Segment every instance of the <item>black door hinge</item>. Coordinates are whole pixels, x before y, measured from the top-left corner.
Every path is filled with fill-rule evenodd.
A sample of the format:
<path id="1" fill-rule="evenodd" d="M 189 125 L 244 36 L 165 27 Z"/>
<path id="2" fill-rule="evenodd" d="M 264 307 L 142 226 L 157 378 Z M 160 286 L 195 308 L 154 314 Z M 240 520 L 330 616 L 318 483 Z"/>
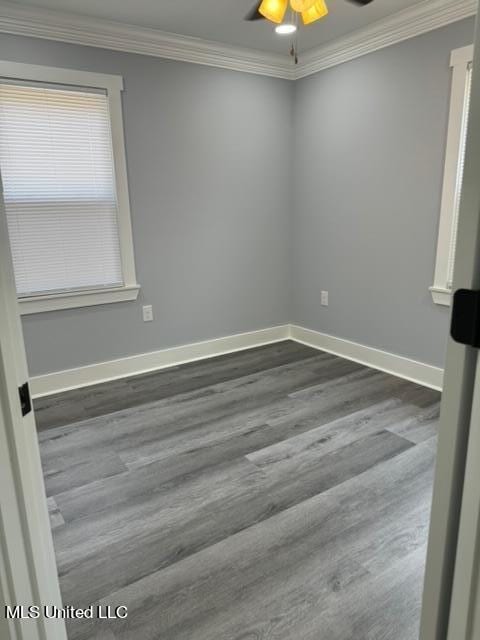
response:
<path id="1" fill-rule="evenodd" d="M 19 394 L 22 416 L 25 416 L 32 411 L 32 407 L 31 399 L 28 382 L 25 382 L 19 389 Z"/>
<path id="2" fill-rule="evenodd" d="M 451 328 L 451 336 L 458 343 L 477 348 L 480 348 L 480 291 L 461 289 L 455 292 L 453 300 Z"/>

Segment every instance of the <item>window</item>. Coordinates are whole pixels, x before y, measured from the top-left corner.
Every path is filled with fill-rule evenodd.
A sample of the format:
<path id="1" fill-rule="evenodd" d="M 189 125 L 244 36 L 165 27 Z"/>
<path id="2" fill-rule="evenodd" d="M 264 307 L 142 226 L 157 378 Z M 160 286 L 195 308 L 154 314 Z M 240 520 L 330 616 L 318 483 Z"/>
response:
<path id="1" fill-rule="evenodd" d="M 430 289 L 435 303 L 450 306 L 453 286 L 454 265 L 457 239 L 457 231 L 464 164 L 466 138 L 470 100 L 472 68 L 473 46 L 468 46 L 451 52 L 451 65 L 453 69 L 452 86 L 446 152 L 441 208 L 434 283 Z"/>
<path id="2" fill-rule="evenodd" d="M 0 63 L 0 162 L 6 211 L 18 298 L 23 313 L 29 313 L 135 299 L 139 290 L 135 276 L 123 136 L 120 93 L 122 88 L 122 78 L 20 64 Z"/>

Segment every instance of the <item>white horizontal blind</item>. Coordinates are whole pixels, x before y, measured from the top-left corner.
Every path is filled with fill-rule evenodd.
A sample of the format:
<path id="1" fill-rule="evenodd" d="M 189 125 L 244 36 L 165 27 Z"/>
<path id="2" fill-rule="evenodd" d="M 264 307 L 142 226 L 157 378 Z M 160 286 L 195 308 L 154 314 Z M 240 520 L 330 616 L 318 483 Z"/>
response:
<path id="1" fill-rule="evenodd" d="M 472 69 L 470 64 L 467 74 L 467 80 L 466 84 L 460 144 L 455 193 L 455 198 L 454 211 L 450 241 L 448 259 L 447 284 L 447 288 L 451 290 L 453 289 L 454 268 L 457 243 L 459 214 L 464 171 L 465 152 L 468 124 L 468 118 L 470 105 Z"/>
<path id="2" fill-rule="evenodd" d="M 108 98 L 106 94 L 90 90 L 0 81 L 0 165 L 4 188 L 5 205 L 18 295 L 23 297 L 77 290 L 86 290 L 123 285 L 117 217 L 117 205 Z"/>

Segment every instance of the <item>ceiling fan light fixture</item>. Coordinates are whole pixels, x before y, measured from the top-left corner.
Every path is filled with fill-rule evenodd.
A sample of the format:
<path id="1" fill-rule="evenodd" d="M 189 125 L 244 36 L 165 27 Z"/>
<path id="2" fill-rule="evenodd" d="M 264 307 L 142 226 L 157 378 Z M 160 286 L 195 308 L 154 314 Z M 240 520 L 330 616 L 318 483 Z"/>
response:
<path id="1" fill-rule="evenodd" d="M 328 15 L 328 8 L 326 4 L 325 0 L 316 0 L 313 4 L 309 9 L 302 11 L 302 19 L 304 24 L 308 25 Z"/>
<path id="2" fill-rule="evenodd" d="M 281 24 L 276 26 L 275 28 L 275 32 L 280 35 L 289 35 L 294 33 L 297 31 L 297 27 L 295 24 L 291 23 L 283 23 Z"/>
<path id="3" fill-rule="evenodd" d="M 275 23 L 280 24 L 282 23 L 288 7 L 289 0 L 264 0 L 261 4 L 258 9 L 259 13 L 269 20 Z"/>

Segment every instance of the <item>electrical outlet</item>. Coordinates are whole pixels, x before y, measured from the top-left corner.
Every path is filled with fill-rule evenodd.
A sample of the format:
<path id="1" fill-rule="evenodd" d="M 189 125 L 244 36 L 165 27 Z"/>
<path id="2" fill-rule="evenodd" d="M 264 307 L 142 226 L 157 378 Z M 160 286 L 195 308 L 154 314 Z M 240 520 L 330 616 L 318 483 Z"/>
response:
<path id="1" fill-rule="evenodd" d="M 321 305 L 324 306 L 328 306 L 329 304 L 329 295 L 328 291 L 321 291 Z"/>
<path id="2" fill-rule="evenodd" d="M 143 306 L 142 310 L 143 314 L 143 321 L 146 322 L 152 322 L 153 320 L 153 309 L 152 305 L 145 305 L 147 306 Z"/>

